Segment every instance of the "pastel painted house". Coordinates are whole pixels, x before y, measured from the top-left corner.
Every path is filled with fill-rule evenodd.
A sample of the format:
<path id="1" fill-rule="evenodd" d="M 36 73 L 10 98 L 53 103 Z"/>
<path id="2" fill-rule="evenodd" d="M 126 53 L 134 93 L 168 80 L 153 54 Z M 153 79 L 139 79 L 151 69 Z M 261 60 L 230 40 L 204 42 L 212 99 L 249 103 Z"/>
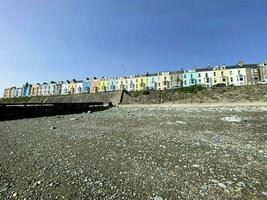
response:
<path id="1" fill-rule="evenodd" d="M 160 72 L 158 75 L 159 79 L 158 80 L 158 90 L 166 90 L 170 88 L 170 72 Z"/>
<path id="2" fill-rule="evenodd" d="M 230 76 L 229 69 L 227 69 L 225 65 L 221 65 L 223 66 L 218 66 L 213 68 L 213 81 L 212 85 L 222 84 L 226 86 L 228 86 L 230 83 L 229 74 Z"/>
<path id="3" fill-rule="evenodd" d="M 31 88 L 31 96 L 38 96 L 39 95 L 40 85 L 38 82 L 37 84 L 33 84 Z"/>
<path id="4" fill-rule="evenodd" d="M 119 77 L 116 82 L 116 90 L 119 90 L 117 91 L 121 90 L 125 90 L 126 88 L 126 81 L 127 77 Z"/>
<path id="5" fill-rule="evenodd" d="M 136 87 L 136 80 L 135 76 L 131 76 L 127 77 L 127 79 L 126 84 L 127 82 L 126 87 L 127 89 L 125 90 L 130 91 L 135 91 Z"/>
<path id="6" fill-rule="evenodd" d="M 91 86 L 91 82 L 89 78 L 87 78 L 84 82 L 83 80 L 82 87 L 82 93 L 88 94 L 89 92 L 90 94 Z"/>
<path id="7" fill-rule="evenodd" d="M 157 90 L 159 77 L 158 76 L 157 74 L 147 74 L 146 77 L 146 90 Z"/>
<path id="8" fill-rule="evenodd" d="M 107 87 L 108 91 L 115 91 L 116 89 L 116 78 L 109 78 L 108 81 L 108 89 Z"/>
<path id="9" fill-rule="evenodd" d="M 71 81 L 68 85 L 68 90 L 70 94 L 80 94 L 82 93 L 83 81 L 81 80 L 76 81 L 74 78 L 73 81 Z"/>
<path id="10" fill-rule="evenodd" d="M 183 85 L 183 72 L 181 71 L 173 71 L 175 72 L 170 72 L 170 84 L 169 89 L 181 88 Z"/>
<path id="11" fill-rule="evenodd" d="M 95 93 L 99 92 L 99 84 L 100 82 L 95 76 L 93 80 L 91 80 L 91 93 Z"/>
<path id="12" fill-rule="evenodd" d="M 188 71 L 184 71 L 183 76 L 183 87 L 188 87 L 197 85 L 197 74 L 196 70 L 186 70 Z"/>
<path id="13" fill-rule="evenodd" d="M 99 92 L 106 92 L 108 89 L 108 80 L 103 77 L 102 77 L 99 82 Z"/>
<path id="14" fill-rule="evenodd" d="M 199 85 L 205 87 L 212 87 L 213 79 L 213 71 L 211 67 L 207 67 L 209 68 L 200 68 L 196 70 L 197 74 L 197 85 Z"/>
<path id="15" fill-rule="evenodd" d="M 30 96 L 31 92 L 32 85 L 27 82 L 23 85 L 23 92 L 22 96 L 26 97 L 29 96 Z"/>
<path id="16" fill-rule="evenodd" d="M 47 85 L 49 86 L 48 89 L 49 89 L 48 94 L 51 95 L 61 95 L 62 82 L 61 84 L 61 82 L 57 82 L 51 81 L 51 83 Z"/>
<path id="17" fill-rule="evenodd" d="M 11 88 L 7 88 L 5 89 L 4 90 L 4 98 L 11 98 Z"/>
<path id="18" fill-rule="evenodd" d="M 147 80 L 145 75 L 137 75 L 135 79 L 135 91 L 141 91 L 145 90 L 146 86 Z"/>

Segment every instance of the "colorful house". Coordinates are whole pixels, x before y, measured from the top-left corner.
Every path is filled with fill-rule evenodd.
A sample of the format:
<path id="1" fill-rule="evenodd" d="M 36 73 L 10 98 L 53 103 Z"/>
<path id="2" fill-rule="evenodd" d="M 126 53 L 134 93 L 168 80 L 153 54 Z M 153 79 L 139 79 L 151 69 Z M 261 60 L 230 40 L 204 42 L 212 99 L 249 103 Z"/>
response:
<path id="1" fill-rule="evenodd" d="M 91 93 L 95 93 L 99 92 L 99 84 L 100 82 L 97 78 L 96 80 L 96 76 L 92 81 L 91 79 Z"/>
<path id="2" fill-rule="evenodd" d="M 212 85 L 223 84 L 226 86 L 228 86 L 230 82 L 229 77 L 230 73 L 229 75 L 229 70 L 227 69 L 225 65 L 223 65 L 218 67 L 218 66 L 213 68 L 213 81 Z"/>
<path id="3" fill-rule="evenodd" d="M 181 71 L 173 71 L 175 72 L 170 72 L 170 85 L 169 89 L 181 88 L 183 85 L 183 72 Z"/>
<path id="4" fill-rule="evenodd" d="M 31 94 L 29 95 L 34 96 L 38 96 L 40 88 L 40 84 L 38 82 L 37 84 L 33 84 L 31 88 Z"/>
<path id="5" fill-rule="evenodd" d="M 108 80 L 103 77 L 102 77 L 99 82 L 99 92 L 106 92 L 108 89 Z"/>
<path id="6" fill-rule="evenodd" d="M 197 85 L 197 74 L 196 70 L 186 70 L 188 71 L 184 71 L 183 76 L 183 87 L 188 87 Z"/>
<path id="7" fill-rule="evenodd" d="M 205 87 L 212 87 L 213 79 L 213 71 L 211 67 L 207 67 L 209 68 L 200 68 L 196 70 L 197 74 L 197 85 L 199 85 Z"/>
<path id="8" fill-rule="evenodd" d="M 115 91 L 116 89 L 116 78 L 110 78 L 106 81 L 108 81 L 108 86 L 107 90 L 110 91 Z"/>
<path id="9" fill-rule="evenodd" d="M 158 74 L 147 74 L 146 77 L 145 86 L 146 88 L 144 89 L 149 90 L 157 90 L 158 86 L 159 78 Z"/>
<path id="10" fill-rule="evenodd" d="M 145 90 L 146 86 L 147 80 L 145 75 L 137 75 L 135 78 L 135 91 L 141 91 Z"/>
<path id="11" fill-rule="evenodd" d="M 32 85 L 27 82 L 23 85 L 23 92 L 22 96 L 26 97 L 29 96 L 30 96 L 31 92 Z"/>
<path id="12" fill-rule="evenodd" d="M 126 81 L 127 77 L 119 77 L 116 81 L 116 90 L 119 90 L 117 91 L 121 90 L 125 90 L 126 88 Z"/>
<path id="13" fill-rule="evenodd" d="M 91 82 L 89 78 L 87 78 L 84 82 L 83 80 L 82 87 L 82 93 L 86 93 L 86 94 L 90 93 L 91 87 Z"/>
<path id="14" fill-rule="evenodd" d="M 166 90 L 170 88 L 170 72 L 160 72 L 158 75 L 159 79 L 158 77 L 158 90 Z"/>
<path id="15" fill-rule="evenodd" d="M 4 90 L 4 98 L 11 98 L 11 88 L 7 88 L 5 89 Z"/>
<path id="16" fill-rule="evenodd" d="M 48 94 L 51 95 L 61 95 L 62 82 L 61 84 L 61 82 L 57 82 L 51 81 L 51 83 L 47 85 L 50 87 L 48 87 L 49 89 Z"/>

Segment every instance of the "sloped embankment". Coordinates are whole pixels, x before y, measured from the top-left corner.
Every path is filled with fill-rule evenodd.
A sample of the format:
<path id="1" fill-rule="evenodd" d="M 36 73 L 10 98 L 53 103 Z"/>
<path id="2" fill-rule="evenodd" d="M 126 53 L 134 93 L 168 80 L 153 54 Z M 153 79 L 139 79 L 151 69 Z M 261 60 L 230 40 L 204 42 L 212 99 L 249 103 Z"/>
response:
<path id="1" fill-rule="evenodd" d="M 181 89 L 176 90 L 172 91 L 160 91 L 138 92 L 130 92 L 123 94 L 122 104 L 152 104 L 168 102 L 183 103 L 216 103 L 221 102 L 225 103 L 240 102 L 267 102 L 267 85 L 257 85 L 253 86 L 241 86 L 237 87 L 217 88 L 211 88 L 207 89 L 203 88 Z"/>
<path id="2" fill-rule="evenodd" d="M 107 103 L 112 102 L 114 106 L 115 105 L 119 104 L 121 100 L 122 92 L 123 91 L 119 91 L 115 92 L 108 92 L 104 93 L 88 94 L 68 95 L 62 96 L 57 96 L 29 97 L 14 98 L 6 99 L 2 99 L 1 98 L 0 103 L 81 103 L 100 102 Z"/>

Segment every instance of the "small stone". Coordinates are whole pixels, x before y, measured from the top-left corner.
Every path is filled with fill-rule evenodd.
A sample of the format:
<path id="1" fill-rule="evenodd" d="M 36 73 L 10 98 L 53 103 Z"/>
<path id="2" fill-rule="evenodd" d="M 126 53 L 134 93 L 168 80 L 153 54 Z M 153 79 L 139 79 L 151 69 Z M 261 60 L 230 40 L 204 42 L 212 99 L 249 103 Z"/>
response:
<path id="1" fill-rule="evenodd" d="M 51 130 L 56 129 L 56 127 L 52 127 L 50 128 Z"/>
<path id="2" fill-rule="evenodd" d="M 265 196 L 267 196 L 267 192 L 266 193 L 265 191 L 261 193 Z"/>
<path id="3" fill-rule="evenodd" d="M 38 182 L 37 180 L 37 184 L 40 185 L 41 183 L 40 179 Z"/>
<path id="4" fill-rule="evenodd" d="M 222 183 L 218 183 L 218 187 L 219 186 L 223 188 L 226 188 L 226 185 Z"/>
<path id="5" fill-rule="evenodd" d="M 201 166 L 198 164 L 193 164 L 192 167 L 197 168 Z"/>
<path id="6" fill-rule="evenodd" d="M 153 200 L 163 200 L 163 198 L 159 196 L 155 196 Z"/>
<path id="7" fill-rule="evenodd" d="M 17 195 L 17 193 L 13 193 L 13 195 L 11 196 L 16 197 Z"/>
<path id="8" fill-rule="evenodd" d="M 72 118 L 69 118 L 70 121 L 74 121 L 78 119 L 79 118 L 74 118 L 76 117 Z"/>

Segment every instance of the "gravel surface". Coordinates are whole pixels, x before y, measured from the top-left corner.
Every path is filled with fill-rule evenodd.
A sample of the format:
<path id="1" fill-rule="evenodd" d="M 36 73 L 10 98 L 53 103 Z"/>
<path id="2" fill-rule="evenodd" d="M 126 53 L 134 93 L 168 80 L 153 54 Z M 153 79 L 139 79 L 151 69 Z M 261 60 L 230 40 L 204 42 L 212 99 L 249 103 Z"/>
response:
<path id="1" fill-rule="evenodd" d="M 178 199 L 267 199 L 267 106 L 203 107 L 130 107 L 114 108 L 100 112 L 7 121 L 0 121 L 0 199 L 149 199 L 153 200 Z"/>

